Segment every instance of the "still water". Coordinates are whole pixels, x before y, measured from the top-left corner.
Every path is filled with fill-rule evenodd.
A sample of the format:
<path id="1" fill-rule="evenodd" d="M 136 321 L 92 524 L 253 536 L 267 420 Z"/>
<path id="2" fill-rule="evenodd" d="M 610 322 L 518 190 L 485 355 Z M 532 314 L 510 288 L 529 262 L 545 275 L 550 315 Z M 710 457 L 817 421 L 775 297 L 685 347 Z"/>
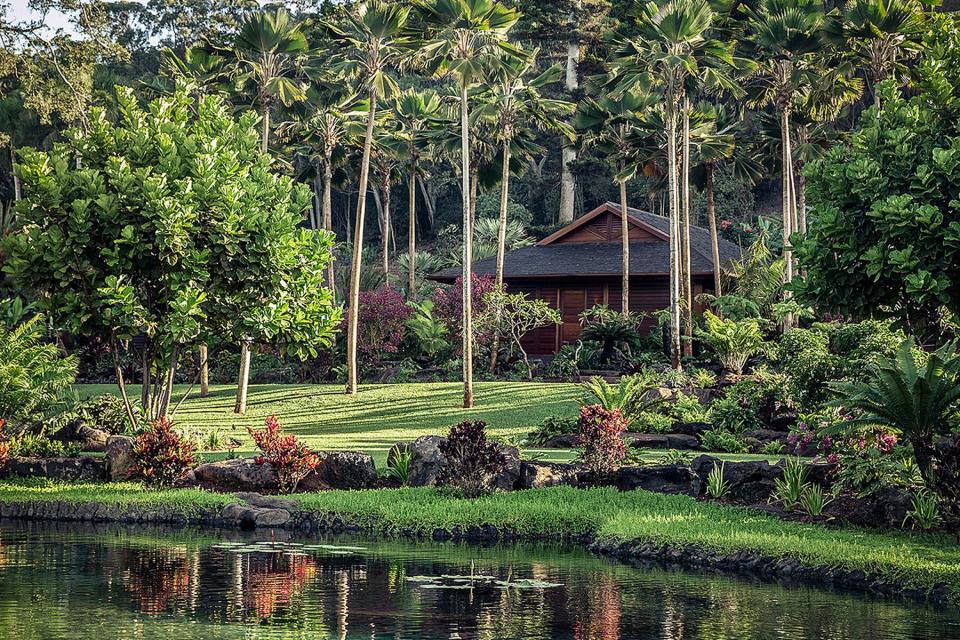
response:
<path id="1" fill-rule="evenodd" d="M 40 523 L 4 523 L 0 528 L 0 639 L 65 639 L 160 638 L 176 640 L 231 638 L 438 639 L 735 640 L 941 640 L 960 638 L 960 612 L 809 589 L 757 584 L 730 578 L 628 568 L 573 549 L 525 545 L 484 548 L 439 544 L 387 543 L 356 538 L 302 538 L 228 532 L 218 533 Z"/>

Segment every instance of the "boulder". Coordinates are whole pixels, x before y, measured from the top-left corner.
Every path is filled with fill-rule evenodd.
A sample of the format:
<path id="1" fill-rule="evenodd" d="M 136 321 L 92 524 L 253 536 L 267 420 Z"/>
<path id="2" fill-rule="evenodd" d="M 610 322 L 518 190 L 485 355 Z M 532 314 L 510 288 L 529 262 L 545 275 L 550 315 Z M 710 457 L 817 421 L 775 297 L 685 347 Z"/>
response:
<path id="1" fill-rule="evenodd" d="M 50 436 L 51 440 L 56 440 L 68 444 L 74 444 L 79 445 L 81 451 L 94 452 L 102 452 L 106 450 L 107 441 L 110 436 L 108 432 L 84 425 L 79 421 L 74 421 L 66 425 Z"/>
<path id="2" fill-rule="evenodd" d="M 702 455 L 692 461 L 691 468 L 698 480 L 695 495 L 705 495 L 707 479 L 715 464 L 723 467 L 723 474 L 730 487 L 726 497 L 732 500 L 753 504 L 766 502 L 775 487 L 775 480 L 782 475 L 782 468 L 764 461 L 724 462 L 712 456 Z"/>
<path id="3" fill-rule="evenodd" d="M 102 481 L 105 475 L 104 459 L 84 456 L 62 458 L 11 458 L 6 465 L 6 472 L 11 475 L 26 477 L 41 477 L 56 480 L 72 482 Z"/>
<path id="4" fill-rule="evenodd" d="M 638 433 L 628 433 L 624 435 L 624 440 L 631 446 L 636 448 L 659 449 L 696 449 L 700 448 L 699 440 L 695 436 L 675 433 L 658 434 Z"/>
<path id="5" fill-rule="evenodd" d="M 199 465 L 193 471 L 193 482 L 205 488 L 217 491 L 274 491 L 278 488 L 276 479 L 273 469 L 269 463 L 259 464 L 252 458 L 227 460 Z"/>
<path id="6" fill-rule="evenodd" d="M 119 481 L 127 479 L 134 460 L 133 451 L 135 443 L 135 439 L 127 436 L 111 436 L 107 439 L 105 461 L 107 479 L 111 481 Z"/>
<path id="7" fill-rule="evenodd" d="M 433 486 L 437 484 L 437 479 L 446 464 L 446 459 L 440 450 L 440 444 L 446 439 L 440 436 L 421 436 L 410 444 L 411 459 L 407 482 L 408 486 Z M 501 452 L 504 456 L 506 464 L 501 472 L 491 480 L 489 488 L 507 490 L 513 489 L 520 477 L 520 460 L 519 451 L 516 447 L 500 446 Z"/>
<path id="8" fill-rule="evenodd" d="M 517 483 L 517 489 L 528 489 L 562 485 L 578 486 L 580 475 L 585 472 L 581 465 L 531 461 L 522 461 L 520 467 L 520 477 Z"/>
<path id="9" fill-rule="evenodd" d="M 781 443 L 785 448 L 788 444 L 788 437 L 786 433 L 779 431 L 768 429 L 758 429 L 749 431 L 744 434 L 744 439 L 752 453 L 758 453 L 770 443 Z"/>
<path id="10" fill-rule="evenodd" d="M 615 485 L 622 491 L 627 491 L 640 489 L 653 492 L 673 494 L 693 494 L 697 484 L 697 478 L 688 467 L 680 465 L 658 465 L 660 466 L 622 467 L 617 471 L 615 478 Z"/>
<path id="11" fill-rule="evenodd" d="M 377 482 L 377 473 L 373 459 L 370 455 L 358 452 L 346 451 L 322 451 L 316 453 L 320 460 L 319 465 L 298 484 L 298 491 L 307 492 L 318 491 L 328 489 L 361 489 L 373 487 Z"/>
<path id="12" fill-rule="evenodd" d="M 711 424 L 706 422 L 691 422 L 687 423 L 681 422 L 676 422 L 673 427 L 673 431 L 678 434 L 693 436 L 698 437 L 703 433 L 711 430 L 715 427 Z"/>

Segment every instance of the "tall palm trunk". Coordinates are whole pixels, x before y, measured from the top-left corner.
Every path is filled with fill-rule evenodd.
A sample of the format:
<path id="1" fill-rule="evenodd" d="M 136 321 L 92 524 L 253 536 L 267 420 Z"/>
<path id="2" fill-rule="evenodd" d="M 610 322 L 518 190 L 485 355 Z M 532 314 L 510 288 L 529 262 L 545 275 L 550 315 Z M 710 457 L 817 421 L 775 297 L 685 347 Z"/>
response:
<path id="1" fill-rule="evenodd" d="M 718 297 L 722 295 L 721 282 L 721 267 L 720 262 L 719 247 L 714 194 L 714 166 L 712 162 L 705 163 L 706 183 L 705 189 L 706 195 L 706 210 L 711 240 L 711 247 L 714 281 L 714 295 Z"/>
<path id="2" fill-rule="evenodd" d="M 685 356 L 691 356 L 693 344 L 692 339 L 693 326 L 692 307 L 693 301 L 690 234 L 690 183 L 689 179 L 690 165 L 690 105 L 689 98 L 685 96 L 683 106 L 682 143 L 682 231 L 681 235 L 682 243 L 682 260 L 681 264 L 684 332 L 686 338 L 682 343 L 682 350 Z"/>
<path id="3" fill-rule="evenodd" d="M 15 170 L 16 164 L 16 151 L 11 141 L 10 150 L 11 172 L 13 182 L 14 194 L 14 202 L 18 202 L 22 196 L 21 185 L 20 180 Z"/>
<path id="4" fill-rule="evenodd" d="M 390 236 L 391 232 L 391 214 L 390 210 L 391 200 L 391 189 L 388 177 L 383 186 L 383 222 L 382 237 L 383 241 L 382 252 L 382 268 L 385 276 L 389 275 Z"/>
<path id="5" fill-rule="evenodd" d="M 462 166 L 461 171 L 463 202 L 463 221 L 462 294 L 463 298 L 462 335 L 463 381 L 464 385 L 463 408 L 473 407 L 473 373 L 472 369 L 473 351 L 472 310 L 472 219 L 470 159 L 468 98 L 466 80 L 462 80 L 460 89 L 461 145 Z"/>
<path id="6" fill-rule="evenodd" d="M 679 201 L 676 130 L 677 125 L 676 102 L 671 95 L 668 99 L 666 123 L 669 194 L 669 222 L 670 236 L 669 259 L 670 280 L 669 284 L 670 294 L 670 352 L 672 368 L 681 369 L 680 353 L 680 276 Z"/>
<path id="7" fill-rule="evenodd" d="M 502 154 L 501 196 L 500 201 L 498 226 L 497 253 L 495 275 L 495 284 L 497 288 L 503 287 L 503 280 L 505 245 L 509 196 L 510 160 L 511 156 L 510 141 L 512 134 L 508 131 L 504 131 L 505 141 L 503 145 Z M 499 346 L 499 332 L 495 330 L 491 350 L 490 375 L 494 374 L 496 370 Z M 496 323 L 499 327 L 499 311 Z"/>
<path id="8" fill-rule="evenodd" d="M 796 182 L 796 231 L 805 235 L 807 231 L 806 208 L 806 197 L 805 192 L 806 180 L 803 171 L 804 165 L 802 161 L 797 161 Z"/>
<path id="9" fill-rule="evenodd" d="M 348 314 L 347 356 L 348 378 L 346 392 L 353 395 L 357 392 L 358 376 L 357 350 L 360 276 L 362 257 L 364 221 L 369 177 L 369 172 L 375 120 L 376 102 L 376 92 L 372 88 L 369 92 L 369 109 L 363 150 L 353 243 Z"/>
<path id="10" fill-rule="evenodd" d="M 408 181 L 408 285 L 407 297 L 409 301 L 416 298 L 416 229 L 417 225 L 416 214 L 416 191 L 417 169 L 417 159 L 415 155 L 411 157 L 410 168 L 410 173 Z"/>
<path id="11" fill-rule="evenodd" d="M 620 180 L 619 183 L 621 218 L 621 238 L 622 258 L 621 311 L 625 314 L 629 313 L 630 277 L 630 255 L 629 232 L 627 197 L 627 185 L 626 180 Z"/>
<path id="12" fill-rule="evenodd" d="M 790 114 L 788 105 L 781 108 L 782 182 L 783 236 L 784 284 L 789 285 L 793 278 L 793 261 L 792 252 L 789 242 L 794 229 L 795 211 L 795 206 L 792 164 L 792 153 L 790 139 Z M 793 313 L 787 313 L 783 319 L 783 330 L 787 331 L 794 326 Z M 785 290 L 784 297 L 789 297 L 789 292 Z"/>
<path id="13" fill-rule="evenodd" d="M 209 394 L 209 376 L 208 353 L 208 348 L 206 344 L 201 344 L 198 348 L 198 354 L 200 369 L 200 397 L 207 397 Z"/>
<path id="14" fill-rule="evenodd" d="M 332 209 L 332 162 L 331 154 L 328 152 L 325 159 L 323 177 L 322 228 L 333 235 Z M 336 304 L 336 293 L 335 282 L 334 261 L 331 256 L 326 268 L 326 273 L 327 285 L 333 298 L 333 303 Z"/>
<path id="15" fill-rule="evenodd" d="M 561 150 L 561 186 L 559 216 L 559 222 L 564 223 L 573 222 L 575 214 L 575 201 L 576 183 L 571 166 L 577 159 L 577 149 L 569 140 L 563 140 Z M 573 92 L 579 88 L 578 66 L 580 57 L 580 45 L 579 34 L 571 33 L 567 43 L 565 85 L 567 92 Z M 570 17 L 572 22 L 578 21 L 582 3 L 578 0 L 574 5 L 574 10 Z"/>
<path id="16" fill-rule="evenodd" d="M 242 338 L 240 348 L 240 369 L 238 377 L 238 384 L 234 412 L 240 414 L 245 413 L 247 402 L 251 356 L 250 352 L 251 344 L 249 340 Z M 268 101 L 262 100 L 262 118 L 261 151 L 265 155 L 268 151 L 270 129 L 270 106 Z"/>

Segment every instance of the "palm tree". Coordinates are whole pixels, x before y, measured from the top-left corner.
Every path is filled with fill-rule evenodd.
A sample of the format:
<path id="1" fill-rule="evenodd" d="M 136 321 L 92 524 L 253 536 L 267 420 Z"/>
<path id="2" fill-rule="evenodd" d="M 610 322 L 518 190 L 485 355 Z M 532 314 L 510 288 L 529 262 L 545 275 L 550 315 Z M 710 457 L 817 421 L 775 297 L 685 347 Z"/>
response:
<path id="1" fill-rule="evenodd" d="M 398 177 L 398 166 L 405 148 L 404 142 L 397 132 L 389 129 L 380 132 L 374 140 L 372 162 L 371 168 L 374 178 L 374 194 L 378 199 L 378 203 L 381 214 L 379 220 L 381 229 L 382 245 L 381 265 L 385 278 L 389 281 L 389 259 L 391 242 L 395 243 L 392 229 L 391 206 L 392 187 Z"/>
<path id="2" fill-rule="evenodd" d="M 245 18 L 231 50 L 236 59 L 236 80 L 239 87 L 252 85 L 256 101 L 260 105 L 262 124 L 261 150 L 267 152 L 271 127 L 271 109 L 277 99 L 286 107 L 306 99 L 305 87 L 296 79 L 301 70 L 301 63 L 308 50 L 308 43 L 299 23 L 293 21 L 289 13 L 282 8 L 271 12 L 257 12 Z"/>
<path id="3" fill-rule="evenodd" d="M 797 228 L 797 207 L 794 180 L 794 167 L 791 137 L 791 115 L 793 106 L 801 94 L 810 90 L 820 71 L 817 65 L 824 45 L 820 37 L 825 21 L 823 4 L 817 0 L 760 0 L 755 7 L 747 7 L 747 37 L 749 45 L 754 49 L 758 68 L 751 84 L 756 93 L 752 101 L 755 106 L 773 105 L 779 115 L 781 136 L 782 198 L 784 254 L 784 281 L 786 286 L 792 281 L 794 268 L 789 238 Z M 784 319 L 784 329 L 792 328 L 793 318 L 789 313 Z"/>
<path id="4" fill-rule="evenodd" d="M 431 122 L 438 117 L 441 109 L 441 101 L 435 91 L 417 91 L 412 89 L 403 92 L 395 100 L 393 106 L 393 116 L 401 126 L 401 135 L 405 142 L 405 155 L 408 166 L 408 238 L 407 265 L 408 275 L 407 298 L 413 300 L 416 295 L 416 264 L 417 260 L 416 241 L 417 224 L 416 215 L 416 193 L 420 161 L 428 144 L 427 132 Z"/>
<path id="5" fill-rule="evenodd" d="M 644 126 L 640 113 L 650 107 L 653 102 L 651 96 L 627 90 L 615 98 L 611 96 L 596 99 L 588 98 L 579 104 L 573 119 L 573 126 L 580 135 L 581 143 L 586 147 L 596 147 L 605 153 L 614 170 L 614 180 L 619 188 L 621 224 L 622 274 L 621 295 L 621 313 L 629 314 L 629 232 L 627 192 L 627 183 L 635 176 L 639 163 L 646 159 L 642 151 L 638 153 L 637 131 Z"/>
<path id="6" fill-rule="evenodd" d="M 876 88 L 878 83 L 887 79 L 897 78 L 899 83 L 908 70 L 904 62 L 922 48 L 922 34 L 925 27 L 926 17 L 921 4 L 915 0 L 854 0 L 845 6 L 842 13 L 831 17 L 826 26 L 826 34 L 828 39 L 853 55 L 861 67 L 876 108 L 880 108 L 880 98 Z"/>
<path id="7" fill-rule="evenodd" d="M 685 85 L 690 77 L 697 77 L 712 65 L 733 64 L 732 46 L 707 38 L 715 15 L 706 0 L 668 0 L 659 2 L 650 2 L 638 6 L 639 36 L 621 40 L 615 45 L 614 58 L 611 65 L 616 74 L 614 80 L 619 91 L 648 86 L 656 90 L 663 100 L 669 187 L 670 249 L 670 305 L 671 327 L 670 349 L 673 368 L 680 369 L 682 229 L 677 140 L 678 117 L 681 113 L 681 104 L 685 99 Z"/>
<path id="8" fill-rule="evenodd" d="M 356 394 L 358 383 L 357 352 L 359 298 L 365 212 L 378 97 L 388 97 L 399 89 L 388 71 L 398 64 L 408 43 L 404 33 L 410 11 L 409 7 L 377 0 L 365 0 L 347 12 L 343 24 L 324 23 L 340 45 L 335 66 L 343 76 L 356 79 L 366 96 L 366 125 L 361 164 L 354 230 L 348 310 L 347 363 L 348 370 L 347 393 Z"/>
<path id="9" fill-rule="evenodd" d="M 489 73 L 501 60 L 500 56 L 520 53 L 506 42 L 507 33 L 520 17 L 520 13 L 492 0 L 429 0 L 420 2 L 429 32 L 428 41 L 422 51 L 423 57 L 434 62 L 439 73 L 453 75 L 457 80 L 460 92 L 459 99 L 461 139 L 463 230 L 463 346 L 464 408 L 473 407 L 472 355 L 473 351 L 472 310 L 472 215 L 470 151 L 470 123 L 468 99 L 469 87 Z"/>

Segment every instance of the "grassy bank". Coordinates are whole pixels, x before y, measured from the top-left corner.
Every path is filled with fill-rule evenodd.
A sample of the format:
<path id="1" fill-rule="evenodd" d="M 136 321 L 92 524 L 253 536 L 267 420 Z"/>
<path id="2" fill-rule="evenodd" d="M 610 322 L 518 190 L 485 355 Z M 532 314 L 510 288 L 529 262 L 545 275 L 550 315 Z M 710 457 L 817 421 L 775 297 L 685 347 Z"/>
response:
<path id="1" fill-rule="evenodd" d="M 748 550 L 772 557 L 792 557 L 810 566 L 855 569 L 883 574 L 911 587 L 926 589 L 941 582 L 960 600 L 960 547 L 947 537 L 864 531 L 788 522 L 756 512 L 695 501 L 690 498 L 637 491 L 622 493 L 612 489 L 557 488 L 498 494 L 474 500 L 461 499 L 431 488 L 352 492 L 334 491 L 294 496 L 303 511 L 338 513 L 365 524 L 372 530 L 388 535 L 404 529 L 430 534 L 434 529 L 490 524 L 528 534 L 545 533 L 590 534 L 624 541 L 635 540 L 676 545 L 691 544 L 718 551 Z M 65 485 L 41 481 L 9 481 L 0 485 L 0 502 L 52 500 L 134 503 L 157 506 L 180 506 L 185 509 L 215 508 L 236 499 L 194 490 L 144 491 L 134 484 L 98 485 Z"/>

